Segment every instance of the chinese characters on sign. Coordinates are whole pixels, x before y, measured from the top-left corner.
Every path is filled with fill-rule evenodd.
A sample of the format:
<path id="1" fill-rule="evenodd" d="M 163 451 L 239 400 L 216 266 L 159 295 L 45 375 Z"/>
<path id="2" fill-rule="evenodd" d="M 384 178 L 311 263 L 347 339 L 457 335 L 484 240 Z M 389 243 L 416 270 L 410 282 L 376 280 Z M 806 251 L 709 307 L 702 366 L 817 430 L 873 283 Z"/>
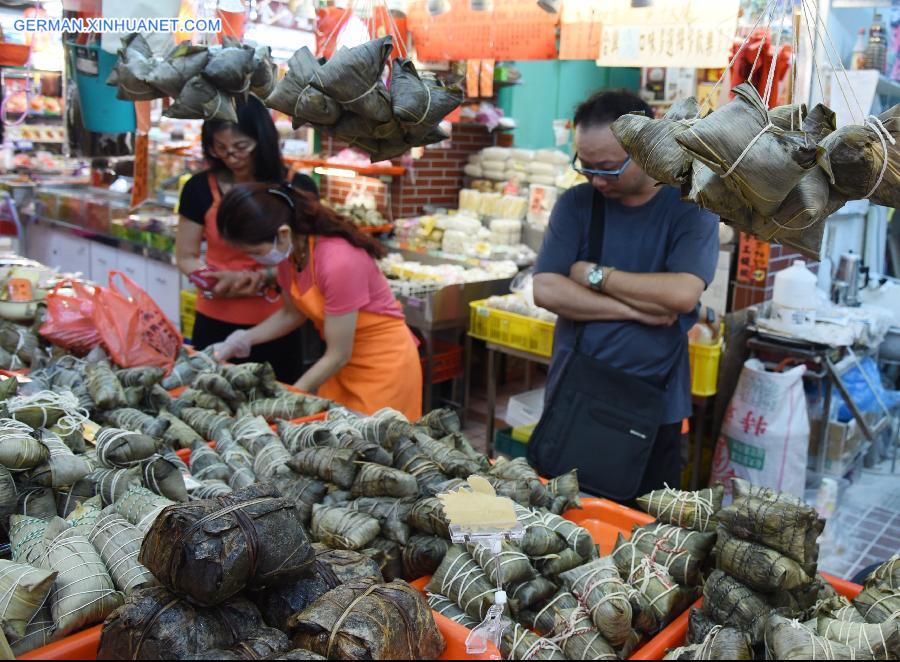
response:
<path id="1" fill-rule="evenodd" d="M 757 239 L 745 233 L 740 233 L 737 273 L 737 282 L 749 285 L 757 285 L 765 283 L 768 275 L 769 253 L 770 245 L 766 242 Z"/>
<path id="2" fill-rule="evenodd" d="M 738 15 L 738 0 L 718 0 L 714 3 L 697 0 L 659 0 L 650 8 L 630 8 L 628 1 L 612 0 L 608 9 L 601 10 L 599 18 L 602 25 L 602 34 L 597 62 L 599 66 L 614 67 L 666 67 L 719 68 L 727 66 Z"/>

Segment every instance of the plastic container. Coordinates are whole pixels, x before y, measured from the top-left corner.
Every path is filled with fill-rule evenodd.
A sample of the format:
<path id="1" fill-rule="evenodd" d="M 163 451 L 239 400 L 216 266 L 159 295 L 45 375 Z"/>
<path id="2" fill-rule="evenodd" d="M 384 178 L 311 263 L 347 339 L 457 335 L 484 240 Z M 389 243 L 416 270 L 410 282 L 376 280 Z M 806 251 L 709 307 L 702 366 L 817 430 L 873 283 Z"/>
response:
<path id="1" fill-rule="evenodd" d="M 454 379 L 462 374 L 463 346 L 437 340 L 434 343 L 434 351 L 432 363 L 431 385 L 438 384 Z M 426 358 L 421 356 L 421 364 L 424 377 L 426 366 Z"/>
<path id="2" fill-rule="evenodd" d="M 625 538 L 630 539 L 633 526 L 641 526 L 655 522 L 655 518 L 646 513 L 603 499 L 590 497 L 581 499 L 582 508 L 569 510 L 562 514 L 564 518 L 581 526 L 590 532 L 594 541 L 598 545 L 601 556 L 611 554 L 616 542 L 618 534 L 622 534 Z"/>
<path id="3" fill-rule="evenodd" d="M 640 660 L 663 660 L 668 650 L 685 645 L 688 629 L 690 609 L 688 609 L 663 630 L 654 637 L 644 646 L 634 653 L 631 659 Z M 862 590 L 862 586 L 821 573 L 825 578 L 839 594 L 849 599 L 855 598 Z M 703 602 L 702 598 L 691 606 L 700 608 Z"/>
<path id="4" fill-rule="evenodd" d="M 73 68 L 76 73 L 75 78 L 78 89 L 83 123 L 88 130 L 96 132 L 115 133 L 135 132 L 136 127 L 134 102 L 121 100 L 116 97 L 117 87 L 106 85 L 106 81 L 117 62 L 117 55 L 106 52 L 94 45 L 77 45 L 69 43 L 65 45 L 69 56 L 75 64 Z M 89 73 L 86 69 L 95 67 L 97 73 Z M 79 65 L 84 62 L 87 66 Z"/>
<path id="5" fill-rule="evenodd" d="M 711 396 L 717 394 L 717 386 L 719 366 L 723 344 L 721 338 L 717 344 L 709 345 L 689 342 L 689 354 L 691 374 L 691 389 L 692 395 L 703 397 Z"/>
<path id="6" fill-rule="evenodd" d="M 796 327 L 801 327 L 814 322 L 815 318 L 817 295 L 817 277 L 807 269 L 803 260 L 795 260 L 792 266 L 775 274 L 773 297 L 773 313 L 785 324 Z"/>
<path id="7" fill-rule="evenodd" d="M 16 659 L 41 660 L 96 660 L 102 631 L 102 625 L 98 625 L 20 656 Z M 460 660 L 464 659 L 491 660 L 501 659 L 499 652 L 492 644 L 488 644 L 488 650 L 483 654 L 467 654 L 465 641 L 469 633 L 468 629 L 433 611 L 435 621 L 446 643 L 445 652 L 437 659 L 444 660 Z"/>
<path id="8" fill-rule="evenodd" d="M 494 440 L 494 450 L 512 458 L 526 457 L 527 450 L 526 443 L 516 439 L 513 437 L 511 428 L 498 429 L 495 433 Z"/>
<path id="9" fill-rule="evenodd" d="M 470 320 L 469 335 L 472 337 L 549 358 L 552 354 L 555 324 L 553 323 L 501 310 L 490 308 L 485 305 L 486 299 L 470 303 Z"/>
<path id="10" fill-rule="evenodd" d="M 506 418 L 506 422 L 512 427 L 520 427 L 535 424 L 540 420 L 544 406 L 545 389 L 541 388 L 515 395 L 510 398 L 507 409 Z"/>

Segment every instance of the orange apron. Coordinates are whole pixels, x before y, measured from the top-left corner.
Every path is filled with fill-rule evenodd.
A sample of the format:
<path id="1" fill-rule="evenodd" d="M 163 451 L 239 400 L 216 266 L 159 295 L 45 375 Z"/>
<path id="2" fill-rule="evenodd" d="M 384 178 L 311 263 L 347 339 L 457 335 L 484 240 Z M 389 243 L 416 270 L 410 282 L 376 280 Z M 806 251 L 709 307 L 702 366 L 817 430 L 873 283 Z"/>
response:
<path id="1" fill-rule="evenodd" d="M 360 310 L 358 314 L 351 359 L 347 364 L 320 387 L 318 394 L 360 413 L 370 415 L 383 408 L 390 407 L 401 412 L 412 422 L 421 418 L 422 396 L 422 376 L 420 358 L 411 334 L 403 319 Z M 308 268 L 312 284 L 306 292 L 300 293 L 297 274 L 293 279 L 291 296 L 296 307 L 313 323 L 324 338 L 325 299 L 316 282 L 314 258 L 315 241 L 310 237 Z"/>
<path id="2" fill-rule="evenodd" d="M 255 325 L 263 321 L 281 308 L 283 304 L 280 294 L 274 301 L 268 301 L 262 296 L 235 298 L 209 299 L 198 296 L 196 307 L 197 312 L 216 320 L 239 325 Z M 216 219 L 217 213 L 221 200 L 220 190 L 214 174 L 209 172 L 208 179 L 213 198 L 213 203 L 206 212 L 204 219 L 204 231 L 207 244 L 206 259 L 208 266 L 221 271 L 247 271 L 260 269 L 260 265 L 249 256 L 226 243 L 219 234 Z"/>

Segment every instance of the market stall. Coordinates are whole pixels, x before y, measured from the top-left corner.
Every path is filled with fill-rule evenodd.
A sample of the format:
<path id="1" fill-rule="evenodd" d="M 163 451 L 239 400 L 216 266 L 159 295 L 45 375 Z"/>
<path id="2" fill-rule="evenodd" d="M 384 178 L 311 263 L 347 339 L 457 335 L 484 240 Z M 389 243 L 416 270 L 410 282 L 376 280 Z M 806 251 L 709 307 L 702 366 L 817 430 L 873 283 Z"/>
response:
<path id="1" fill-rule="evenodd" d="M 27 59 L 0 59 L 0 555 L 6 600 L 0 606 L 0 651 L 21 659 L 900 659 L 900 495 L 896 471 L 900 401 L 892 340 L 900 326 L 895 231 L 897 130 L 900 69 L 882 15 L 829 2 L 660 0 L 640 2 L 422 0 L 278 3 L 234 1 L 210 11 L 194 2 L 160 2 L 159 16 L 223 20 L 221 32 L 23 35 L 7 19 L 56 16 L 54 6 L 0 10 L 0 44 L 22 47 Z M 636 170 L 683 209 L 709 211 L 705 288 L 692 313 L 605 290 L 600 262 L 585 286 L 642 314 L 601 321 L 678 330 L 684 341 L 685 413 L 676 415 L 670 466 L 686 470 L 618 503 L 595 496 L 597 456 L 622 474 L 642 475 L 608 447 L 609 427 L 561 471 L 540 472 L 535 439 L 571 437 L 619 394 L 555 404 L 570 416 L 547 434 L 549 374 L 558 365 L 561 334 L 578 316 L 536 294 L 532 267 L 585 192 Z M 247 310 L 219 319 L 203 304 L 229 302 L 216 285 L 233 273 L 266 277 L 236 298 L 279 309 L 289 295 L 323 316 L 301 339 L 304 375 L 315 374 L 330 315 L 307 235 L 345 240 L 379 310 L 354 309 L 354 334 L 380 314 L 406 343 L 418 339 L 424 389 L 419 419 L 417 357 L 402 355 L 416 397 L 366 410 L 346 404 L 368 365 L 336 396 L 279 382 L 287 349 L 260 360 L 222 347 L 252 327 Z M 572 111 L 597 91 L 620 88 L 647 112 L 617 114 L 606 148 L 627 161 L 582 161 Z M 256 255 L 229 226 L 249 208 L 277 226 Z M 649 436 L 630 410 L 606 411 L 630 443 Z M 230 325 L 218 342 L 189 344 L 200 316 Z M 231 189 L 266 179 L 229 212 L 217 207 Z M 620 349 L 644 370 L 653 342 Z M 589 263 L 596 247 L 592 215 L 585 227 Z M 258 177 L 260 154 L 270 154 L 271 177 Z M 661 259 L 657 276 L 687 270 Z M 669 230 L 658 241 L 668 249 L 681 238 Z M 290 285 L 276 262 L 292 262 Z"/>

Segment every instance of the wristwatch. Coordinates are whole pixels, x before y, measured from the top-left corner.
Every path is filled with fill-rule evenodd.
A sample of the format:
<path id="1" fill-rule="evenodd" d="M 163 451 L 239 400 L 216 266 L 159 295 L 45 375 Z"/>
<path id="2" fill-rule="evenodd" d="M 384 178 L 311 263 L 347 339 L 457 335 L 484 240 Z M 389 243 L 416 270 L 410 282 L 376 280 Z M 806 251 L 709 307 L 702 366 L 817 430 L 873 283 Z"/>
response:
<path id="1" fill-rule="evenodd" d="M 592 289 L 598 292 L 602 291 L 606 274 L 606 270 L 599 264 L 595 264 L 590 270 L 587 275 L 588 286 Z"/>

